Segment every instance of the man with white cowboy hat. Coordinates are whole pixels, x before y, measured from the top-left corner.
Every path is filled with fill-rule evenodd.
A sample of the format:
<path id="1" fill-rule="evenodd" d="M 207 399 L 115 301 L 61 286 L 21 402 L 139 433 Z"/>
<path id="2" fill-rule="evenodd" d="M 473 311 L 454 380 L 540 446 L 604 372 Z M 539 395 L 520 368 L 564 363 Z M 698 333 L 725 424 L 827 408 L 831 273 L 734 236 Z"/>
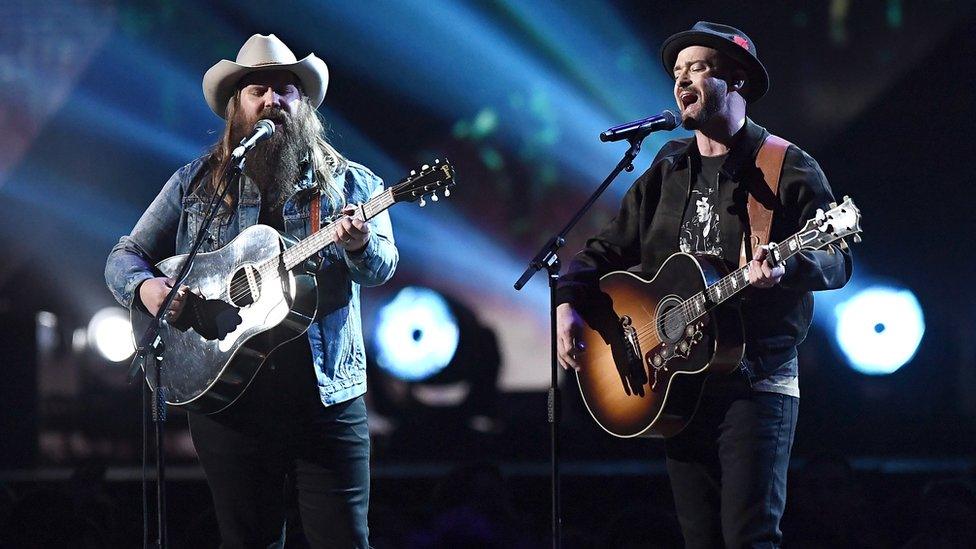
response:
<path id="1" fill-rule="evenodd" d="M 276 132 L 248 153 L 243 176 L 233 183 L 200 251 L 218 250 L 251 224 L 267 224 L 300 239 L 318 229 L 313 220 L 340 217 L 336 245 L 324 249 L 316 276 L 318 287 L 317 315 L 306 334 L 276 349 L 242 397 L 226 410 L 212 415 L 188 414 L 192 438 L 211 489 L 223 547 L 282 547 L 285 529 L 283 491 L 286 475 L 294 480 L 304 533 L 312 547 L 368 547 L 369 441 L 363 396 L 366 390 L 365 359 L 360 314 L 360 287 L 382 284 L 391 277 L 399 260 L 388 215 L 383 212 L 366 222 L 351 216 L 352 208 L 382 191 L 382 181 L 365 167 L 348 160 L 326 141 L 316 110 L 325 98 L 329 77 L 327 65 L 313 53 L 299 60 L 277 36 L 254 34 L 241 48 L 235 61 L 221 60 L 207 71 L 203 80 L 204 97 L 215 114 L 225 120 L 224 131 L 209 153 L 178 169 L 133 228 L 113 249 L 106 262 L 106 283 L 120 303 L 156 314 L 172 281 L 155 275 L 152 266 L 162 259 L 188 251 L 212 194 L 220 188 L 235 146 L 262 118 L 275 122 Z M 184 288 L 167 314 L 171 321 L 178 321 L 191 288 Z"/>
<path id="2" fill-rule="evenodd" d="M 685 128 L 694 131 L 693 137 L 667 142 L 624 198 L 619 214 L 577 254 L 557 291 L 557 340 L 559 360 L 567 368 L 581 368 L 585 349 L 579 341 L 584 322 L 578 311 L 585 311 L 601 276 L 611 271 L 627 269 L 639 264 L 644 272 L 653 273 L 676 251 L 717 255 L 729 266 L 746 263 L 751 287 L 744 290 L 740 305 L 746 353 L 734 374 L 709 376 L 695 416 L 685 429 L 665 441 L 667 465 L 678 518 L 687 547 L 775 547 L 783 540 L 779 525 L 785 506 L 786 478 L 796 422 L 799 396 L 796 346 L 804 340 L 812 319 L 813 291 L 843 287 L 853 272 L 850 252 L 835 245 L 819 251 L 801 251 L 780 265 L 767 262 L 768 249 L 751 245 L 761 229 L 771 242 L 780 242 L 797 232 L 820 208 L 827 210 L 834 197 L 817 162 L 795 145 L 774 136 L 746 116 L 746 107 L 762 98 L 769 88 L 769 78 L 751 38 L 735 27 L 703 21 L 666 39 L 660 51 L 664 70 L 674 78 L 674 96 Z M 771 226 L 753 222 L 751 195 L 771 215 Z"/>

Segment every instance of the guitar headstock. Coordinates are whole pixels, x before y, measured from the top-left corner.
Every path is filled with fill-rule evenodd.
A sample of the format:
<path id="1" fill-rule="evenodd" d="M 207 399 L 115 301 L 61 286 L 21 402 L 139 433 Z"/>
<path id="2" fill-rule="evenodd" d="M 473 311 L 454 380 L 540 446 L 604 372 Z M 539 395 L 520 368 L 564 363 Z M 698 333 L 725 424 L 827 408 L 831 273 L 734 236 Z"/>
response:
<path id="1" fill-rule="evenodd" d="M 800 248 L 812 250 L 821 249 L 834 242 L 853 235 L 853 241 L 858 244 L 861 240 L 859 235 L 862 231 L 860 224 L 861 214 L 850 197 L 845 196 L 841 204 L 832 203 L 829 211 L 818 210 L 815 217 L 807 221 L 802 230 L 797 233 L 797 238 Z"/>
<path id="2" fill-rule="evenodd" d="M 432 165 L 424 165 L 418 169 L 411 171 L 410 175 L 395 185 L 390 189 L 395 202 L 409 202 L 418 201 L 421 207 L 426 205 L 425 197 L 429 196 L 435 203 L 438 199 L 436 192 L 443 189 L 443 196 L 450 197 L 450 188 L 456 184 L 454 178 L 455 174 L 454 169 L 449 160 L 442 161 L 437 158 Z"/>

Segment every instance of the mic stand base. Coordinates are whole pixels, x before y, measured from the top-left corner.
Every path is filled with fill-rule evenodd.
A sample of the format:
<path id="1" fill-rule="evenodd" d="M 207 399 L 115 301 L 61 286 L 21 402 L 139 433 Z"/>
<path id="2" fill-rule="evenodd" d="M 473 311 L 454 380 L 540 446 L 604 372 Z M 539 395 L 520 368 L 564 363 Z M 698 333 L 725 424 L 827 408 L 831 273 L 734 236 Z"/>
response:
<path id="1" fill-rule="evenodd" d="M 167 548 L 166 494 L 165 485 L 165 461 L 164 442 L 165 424 L 167 417 L 167 406 L 161 377 L 162 371 L 162 353 L 164 346 L 161 339 L 158 339 L 159 344 L 155 346 L 153 354 L 156 362 L 154 372 L 156 390 L 152 394 L 152 417 L 155 427 L 157 487 L 157 548 L 162 549 Z"/>

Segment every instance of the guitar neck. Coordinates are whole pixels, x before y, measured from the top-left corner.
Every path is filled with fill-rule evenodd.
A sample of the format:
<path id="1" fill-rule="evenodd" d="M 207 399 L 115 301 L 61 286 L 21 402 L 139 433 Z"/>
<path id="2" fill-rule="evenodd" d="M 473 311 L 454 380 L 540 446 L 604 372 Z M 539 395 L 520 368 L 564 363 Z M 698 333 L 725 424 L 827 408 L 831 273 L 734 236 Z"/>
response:
<path id="1" fill-rule="evenodd" d="M 302 264 L 309 258 L 336 240 L 336 229 L 339 221 L 336 220 L 323 227 L 310 236 L 284 251 L 281 255 L 281 259 L 288 270 Z M 382 193 L 374 197 L 362 205 L 359 213 L 363 220 L 367 221 L 384 211 L 395 203 L 392 189 L 388 189 Z"/>
<path id="2" fill-rule="evenodd" d="M 734 271 L 687 300 L 681 306 L 682 312 L 689 323 L 731 298 L 750 285 L 748 273 L 748 264 Z M 801 248 L 802 231 L 776 245 L 776 250 L 769 253 L 778 254 L 781 263 L 796 254 Z"/>

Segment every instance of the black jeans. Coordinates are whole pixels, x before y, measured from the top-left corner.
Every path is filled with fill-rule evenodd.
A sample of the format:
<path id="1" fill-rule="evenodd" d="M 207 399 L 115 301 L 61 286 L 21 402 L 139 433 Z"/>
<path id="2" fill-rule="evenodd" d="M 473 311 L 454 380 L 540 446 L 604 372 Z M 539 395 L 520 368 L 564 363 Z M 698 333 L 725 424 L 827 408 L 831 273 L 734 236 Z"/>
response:
<path id="1" fill-rule="evenodd" d="M 798 398 L 780 394 L 753 391 L 740 375 L 733 375 L 708 387 L 693 421 L 684 431 L 666 441 L 667 466 L 681 529 L 688 548 L 748 547 L 777 548 L 783 537 L 779 525 L 785 506 L 788 464 L 797 418 Z"/>
<path id="2" fill-rule="evenodd" d="M 364 397 L 326 407 L 320 401 L 307 341 L 301 337 L 272 354 L 273 369 L 266 364 L 244 396 L 228 410 L 211 416 L 189 414 L 191 435 L 212 494 L 223 548 L 276 547 L 283 545 L 285 521 L 285 475 L 293 475 L 304 533 L 312 547 L 368 547 L 367 517 L 369 493 L 369 439 Z"/>

